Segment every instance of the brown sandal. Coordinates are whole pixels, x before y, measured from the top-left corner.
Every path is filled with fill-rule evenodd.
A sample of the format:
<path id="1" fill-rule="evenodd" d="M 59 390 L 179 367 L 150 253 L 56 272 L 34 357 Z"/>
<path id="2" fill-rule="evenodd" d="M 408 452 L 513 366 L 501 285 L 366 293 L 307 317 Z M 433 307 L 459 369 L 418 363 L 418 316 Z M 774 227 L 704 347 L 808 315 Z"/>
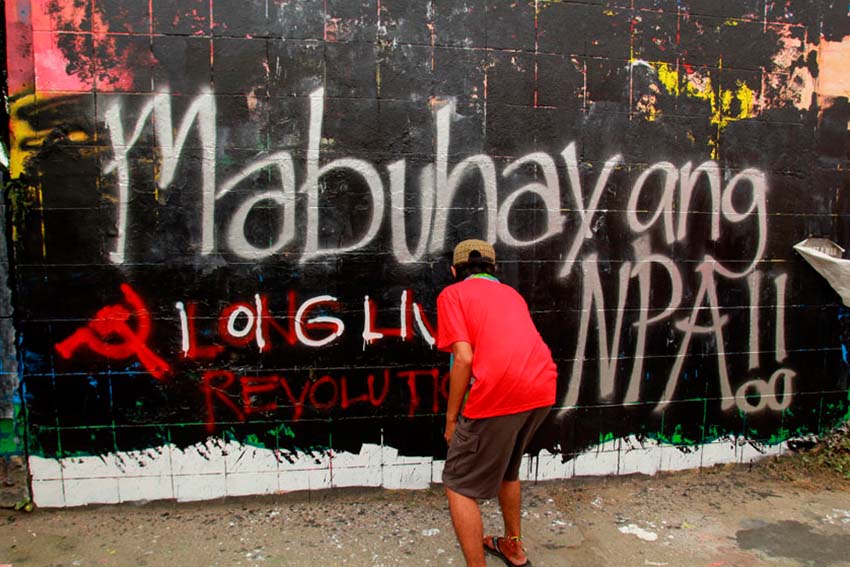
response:
<path id="1" fill-rule="evenodd" d="M 531 567 L 532 565 L 528 558 L 523 564 L 515 564 L 503 553 L 499 547 L 498 541 L 502 538 L 498 536 L 488 536 L 488 538 L 490 545 L 484 544 L 484 550 L 494 556 L 502 560 L 508 567 Z"/>

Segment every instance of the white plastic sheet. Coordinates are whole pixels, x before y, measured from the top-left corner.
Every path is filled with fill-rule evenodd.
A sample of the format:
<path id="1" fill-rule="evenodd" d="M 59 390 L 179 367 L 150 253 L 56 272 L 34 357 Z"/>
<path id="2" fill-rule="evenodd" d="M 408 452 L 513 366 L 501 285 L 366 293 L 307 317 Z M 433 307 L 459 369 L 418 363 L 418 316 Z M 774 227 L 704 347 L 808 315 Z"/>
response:
<path id="1" fill-rule="evenodd" d="M 850 308 L 850 260 L 841 259 L 845 249 L 826 238 L 809 238 L 794 245 L 794 249 L 821 275 L 825 278 L 830 285 L 841 297 L 844 304 Z"/>

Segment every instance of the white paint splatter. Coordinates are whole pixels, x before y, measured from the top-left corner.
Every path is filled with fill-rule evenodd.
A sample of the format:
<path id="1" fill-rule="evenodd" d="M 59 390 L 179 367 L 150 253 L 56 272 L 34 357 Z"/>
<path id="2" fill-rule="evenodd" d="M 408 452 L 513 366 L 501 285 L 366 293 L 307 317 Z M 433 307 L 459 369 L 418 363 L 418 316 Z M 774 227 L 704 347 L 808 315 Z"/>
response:
<path id="1" fill-rule="evenodd" d="M 618 528 L 621 533 L 634 535 L 640 539 L 646 541 L 653 542 L 657 540 L 658 536 L 656 533 L 645 530 L 635 524 L 629 524 L 624 526 L 619 526 Z"/>

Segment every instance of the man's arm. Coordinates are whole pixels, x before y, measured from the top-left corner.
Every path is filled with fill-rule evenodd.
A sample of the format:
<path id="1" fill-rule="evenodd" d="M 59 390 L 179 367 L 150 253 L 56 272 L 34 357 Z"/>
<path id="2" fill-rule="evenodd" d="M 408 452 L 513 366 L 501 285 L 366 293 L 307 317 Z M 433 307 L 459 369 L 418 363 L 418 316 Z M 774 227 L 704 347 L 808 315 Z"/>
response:
<path id="1" fill-rule="evenodd" d="M 447 404 L 445 437 L 446 441 L 450 443 L 456 426 L 462 403 L 470 382 L 473 356 L 473 351 L 470 343 L 463 341 L 459 341 L 452 344 L 453 361 L 450 373 L 449 395 Z"/>

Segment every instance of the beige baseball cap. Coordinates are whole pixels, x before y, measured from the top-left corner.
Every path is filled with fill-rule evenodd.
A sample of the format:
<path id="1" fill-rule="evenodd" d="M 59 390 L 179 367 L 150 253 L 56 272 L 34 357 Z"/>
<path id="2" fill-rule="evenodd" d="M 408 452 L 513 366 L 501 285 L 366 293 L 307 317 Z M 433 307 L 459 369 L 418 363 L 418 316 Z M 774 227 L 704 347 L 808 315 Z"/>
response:
<path id="1" fill-rule="evenodd" d="M 454 248 L 453 265 L 459 265 L 470 261 L 470 255 L 473 251 L 477 251 L 480 255 L 482 259 L 495 264 L 496 260 L 496 255 L 493 246 L 486 241 L 474 239 L 470 239 L 461 242 Z"/>

